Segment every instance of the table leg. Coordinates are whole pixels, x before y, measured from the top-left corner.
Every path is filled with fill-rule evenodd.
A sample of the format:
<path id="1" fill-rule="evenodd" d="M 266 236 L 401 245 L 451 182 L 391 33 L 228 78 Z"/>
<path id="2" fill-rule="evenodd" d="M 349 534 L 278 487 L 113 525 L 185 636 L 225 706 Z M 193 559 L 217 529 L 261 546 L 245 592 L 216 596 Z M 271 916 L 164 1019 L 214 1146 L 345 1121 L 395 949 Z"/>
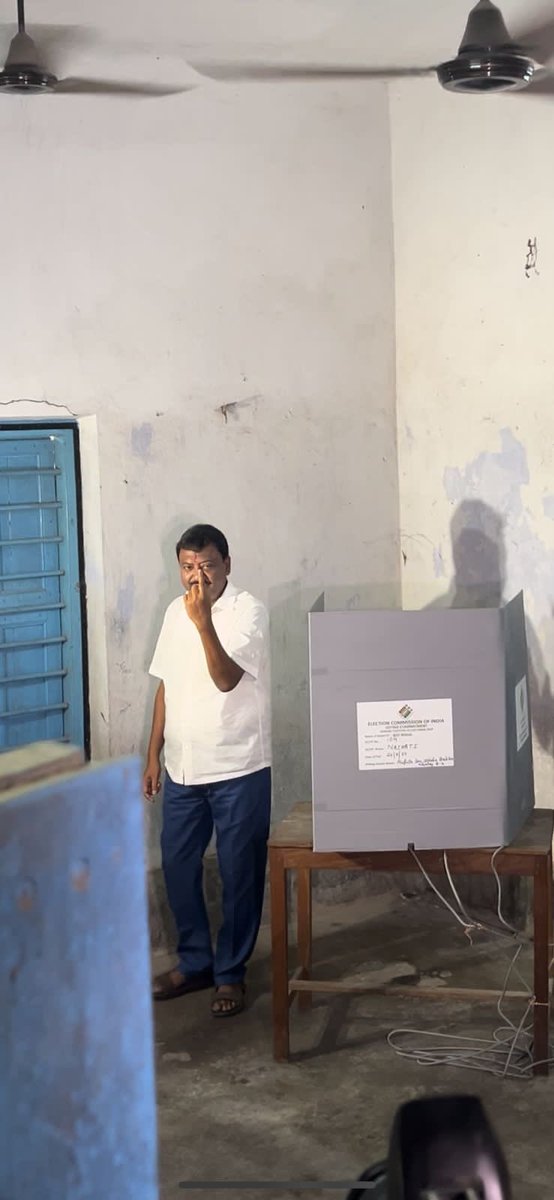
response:
<path id="1" fill-rule="evenodd" d="M 311 871 L 309 867 L 297 868 L 297 939 L 299 964 L 302 969 L 302 977 L 306 979 L 311 978 L 312 959 L 312 904 Z M 312 993 L 308 991 L 299 991 L 298 996 L 298 1003 L 299 1011 L 305 1011 L 310 1009 L 312 1005 Z"/>
<path id="2" fill-rule="evenodd" d="M 550 1056 L 549 1041 L 549 1022 L 550 991 L 549 983 L 550 949 L 549 945 L 552 919 L 552 864 L 549 856 L 536 862 L 534 878 L 534 987 L 535 1001 L 533 1018 L 534 1034 L 533 1057 L 537 1065 L 533 1068 L 536 1075 L 548 1075 L 548 1060 Z"/>
<path id="3" fill-rule="evenodd" d="M 554 880 L 553 871 L 552 850 L 549 855 L 548 866 L 549 896 L 548 910 L 549 924 L 549 969 L 551 975 L 554 956 Z"/>
<path id="4" fill-rule="evenodd" d="M 276 848 L 269 848 L 269 864 L 271 907 L 272 971 L 273 1025 L 273 1039 L 274 1057 L 276 1061 L 286 1061 L 289 1056 L 288 935 L 287 888 L 287 875 L 282 851 Z"/>

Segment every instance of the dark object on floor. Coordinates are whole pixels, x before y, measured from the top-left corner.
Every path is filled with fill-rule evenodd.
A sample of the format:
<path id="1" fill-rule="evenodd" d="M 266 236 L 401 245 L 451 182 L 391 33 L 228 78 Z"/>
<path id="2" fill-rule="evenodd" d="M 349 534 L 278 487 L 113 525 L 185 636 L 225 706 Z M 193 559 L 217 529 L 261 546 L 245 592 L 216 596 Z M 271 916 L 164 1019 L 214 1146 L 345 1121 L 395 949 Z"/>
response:
<path id="1" fill-rule="evenodd" d="M 507 1166 L 502 1150 L 479 1099 L 471 1096 L 440 1096 L 410 1102 L 398 1109 L 392 1129 L 387 1162 L 369 1169 L 359 1180 L 376 1182 L 370 1193 L 381 1200 L 420 1200 L 424 1197 L 438 1197 L 442 1200 L 511 1200 L 511 1190 Z M 349 1193 L 347 1200 L 365 1200 L 369 1193 L 368 1189 L 356 1188 Z"/>
<path id="2" fill-rule="evenodd" d="M 371 1188 L 356 1188 L 348 1193 L 347 1200 L 368 1200 L 369 1196 L 373 1200 L 388 1200 L 387 1185 L 387 1162 L 385 1161 L 374 1165 L 366 1170 L 360 1178 L 360 1182 L 371 1183 Z"/>

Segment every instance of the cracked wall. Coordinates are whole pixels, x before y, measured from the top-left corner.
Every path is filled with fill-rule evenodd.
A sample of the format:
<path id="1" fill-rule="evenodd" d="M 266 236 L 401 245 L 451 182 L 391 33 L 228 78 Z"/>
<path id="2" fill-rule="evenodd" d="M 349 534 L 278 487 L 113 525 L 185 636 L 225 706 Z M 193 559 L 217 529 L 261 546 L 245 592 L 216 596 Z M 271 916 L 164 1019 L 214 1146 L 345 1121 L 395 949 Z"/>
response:
<path id="1" fill-rule="evenodd" d="M 306 609 L 323 588 L 335 604 L 389 603 L 398 585 L 398 494 L 394 397 L 394 309 L 389 128 L 386 88 L 376 86 L 321 89 L 263 89 L 254 105 L 251 90 L 212 86 L 152 104 L 76 98 L 57 104 L 11 101 L 0 109 L 0 132 L 11 185 L 3 190 L 0 250 L 6 280 L 0 335 L 2 366 L 0 414 L 4 420 L 72 414 L 96 422 L 98 446 L 87 449 L 87 477 L 97 475 L 97 494 L 88 488 L 85 507 L 95 552 L 87 558 L 90 615 L 105 614 L 105 629 L 92 640 L 93 681 L 105 672 L 106 687 L 94 692 L 92 717 L 102 751 L 117 755 L 145 751 L 153 690 L 146 673 L 165 605 L 180 591 L 173 545 L 190 522 L 205 519 L 223 527 L 230 540 L 234 579 L 268 602 L 272 615 L 276 815 L 309 793 Z M 151 846 L 156 853 L 157 821 L 154 817 Z"/>

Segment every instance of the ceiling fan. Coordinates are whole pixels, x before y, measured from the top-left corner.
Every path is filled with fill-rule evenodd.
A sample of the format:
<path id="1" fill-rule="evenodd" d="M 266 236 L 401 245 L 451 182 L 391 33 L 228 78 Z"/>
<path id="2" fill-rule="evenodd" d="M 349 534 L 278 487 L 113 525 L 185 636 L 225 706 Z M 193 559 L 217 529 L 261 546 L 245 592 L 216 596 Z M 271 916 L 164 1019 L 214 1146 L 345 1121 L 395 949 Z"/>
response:
<path id="1" fill-rule="evenodd" d="M 145 85 L 105 80 L 70 78 L 60 80 L 48 70 L 42 61 L 37 46 L 25 28 L 24 0 L 17 0 L 18 31 L 12 39 L 5 64 L 0 73 L 0 91 L 24 93 L 65 93 L 115 96 L 160 97 L 190 90 L 186 87 L 182 88 L 167 86 Z"/>
<path id="2" fill-rule="evenodd" d="M 221 63 L 193 64 L 197 70 L 217 79 L 302 80 L 393 78 L 436 75 L 443 88 L 455 92 L 493 92 L 529 89 L 530 94 L 554 94 L 554 74 L 546 65 L 554 55 L 554 20 L 538 23 L 521 30 L 515 39 L 511 38 L 499 8 L 489 0 L 478 0 L 470 13 L 461 43 L 456 57 L 432 67 L 396 68 L 373 68 L 369 67 L 297 64 L 275 64 L 253 63 L 239 64 Z"/>

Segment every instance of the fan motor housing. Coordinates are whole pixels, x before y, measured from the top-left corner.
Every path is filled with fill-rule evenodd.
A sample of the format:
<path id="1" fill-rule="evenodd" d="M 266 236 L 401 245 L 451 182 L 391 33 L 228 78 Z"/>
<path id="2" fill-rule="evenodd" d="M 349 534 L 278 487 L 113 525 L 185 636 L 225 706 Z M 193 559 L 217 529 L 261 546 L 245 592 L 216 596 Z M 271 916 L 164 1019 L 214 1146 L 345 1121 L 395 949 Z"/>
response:
<path id="1" fill-rule="evenodd" d="M 535 64 L 533 60 L 525 56 L 512 53 L 491 51 L 478 54 L 467 53 L 458 55 L 455 59 L 441 64 L 437 69 L 437 76 L 442 86 L 448 90 L 459 92 L 490 92 L 522 89 L 530 83 L 535 71 Z"/>
<path id="2" fill-rule="evenodd" d="M 26 67 L 22 64 L 11 67 L 6 67 L 0 74 L 0 90 L 7 91 L 36 92 L 43 92 L 53 90 L 57 82 L 56 77 L 33 66 Z"/>
<path id="3" fill-rule="evenodd" d="M 20 29 L 12 39 L 4 68 L 0 72 L 0 90 L 9 91 L 32 92 L 41 92 L 53 90 L 58 82 L 56 76 L 44 70 L 39 61 L 35 44 L 33 40 L 24 29 Z"/>

